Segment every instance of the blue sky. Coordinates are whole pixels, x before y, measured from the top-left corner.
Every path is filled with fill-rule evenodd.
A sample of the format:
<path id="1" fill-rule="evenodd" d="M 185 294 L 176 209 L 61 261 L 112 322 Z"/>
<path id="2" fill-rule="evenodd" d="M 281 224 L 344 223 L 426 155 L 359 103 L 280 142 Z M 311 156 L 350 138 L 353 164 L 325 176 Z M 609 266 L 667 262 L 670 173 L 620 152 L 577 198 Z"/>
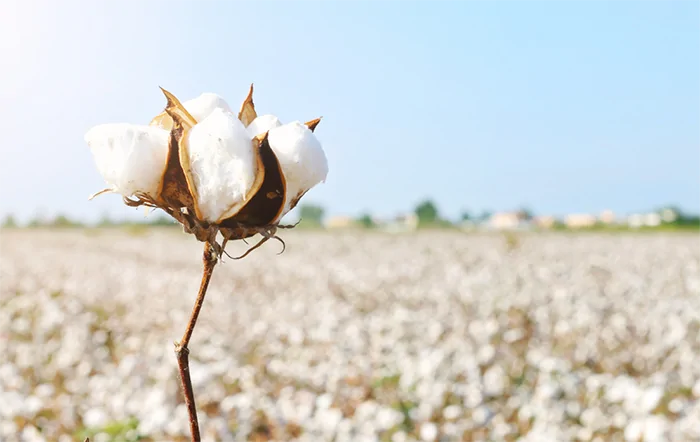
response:
<path id="1" fill-rule="evenodd" d="M 0 175 L 2 214 L 13 212 L 21 219 L 60 212 L 92 221 L 107 213 L 116 218 L 143 216 L 109 194 L 88 202 L 87 195 L 104 187 L 82 135 L 94 124 L 122 121 L 144 124 L 164 108 L 160 85 L 186 100 L 206 91 L 220 93 L 236 108 L 254 81 L 258 112 L 277 114 L 284 122 L 325 116 L 317 131 L 327 153 L 330 170 L 327 182 L 310 191 L 303 201 L 324 204 L 329 214 L 356 214 L 366 210 L 385 216 L 412 209 L 421 199 L 432 197 L 446 216 L 457 217 L 464 208 L 471 211 L 513 209 L 524 205 L 539 213 L 596 212 L 608 208 L 624 213 L 672 203 L 692 211 L 700 211 L 700 15 L 698 2 L 664 1 L 469 2 L 465 1 L 181 2 L 39 2 L 11 0 L 0 5 L 0 47 L 4 60 L 0 94 L 3 137 Z"/>

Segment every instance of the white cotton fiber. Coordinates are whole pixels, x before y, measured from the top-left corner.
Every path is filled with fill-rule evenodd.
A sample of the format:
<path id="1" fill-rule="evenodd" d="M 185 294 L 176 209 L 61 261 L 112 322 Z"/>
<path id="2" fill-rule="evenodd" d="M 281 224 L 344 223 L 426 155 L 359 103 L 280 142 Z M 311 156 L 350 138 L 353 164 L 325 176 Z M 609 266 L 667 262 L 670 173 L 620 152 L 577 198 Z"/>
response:
<path id="1" fill-rule="evenodd" d="M 247 128 L 249 134 L 253 137 L 266 132 L 273 128 L 281 126 L 282 124 L 279 119 L 275 116 L 270 114 L 259 116 L 253 120 Z"/>
<path id="2" fill-rule="evenodd" d="M 209 116 L 214 110 L 219 109 L 229 112 L 232 112 L 231 108 L 225 100 L 219 95 L 212 93 L 204 93 L 194 99 L 188 100 L 182 103 L 183 107 L 199 122 L 200 122 Z"/>
<path id="3" fill-rule="evenodd" d="M 169 131 L 157 127 L 116 123 L 98 125 L 89 130 L 84 137 L 93 154 L 98 170 L 112 190 L 124 196 L 130 196 L 137 192 L 143 192 L 155 198 L 160 188 L 162 178 L 166 165 L 168 149 Z"/>
<path id="4" fill-rule="evenodd" d="M 199 215 L 210 222 L 218 222 L 235 214 L 245 203 L 254 184 L 257 170 L 257 166 L 252 139 L 241 122 L 231 113 L 217 108 L 206 118 L 192 128 L 189 132 L 186 144 L 190 163 L 190 169 L 195 189 L 195 197 Z"/>
<path id="5" fill-rule="evenodd" d="M 269 142 L 280 163 L 286 182 L 286 195 L 285 206 L 279 219 L 290 210 L 291 202 L 302 193 L 310 189 L 321 182 L 325 181 L 328 171 L 327 159 L 320 143 L 311 130 L 299 121 L 291 123 L 274 128 L 269 131 Z"/>

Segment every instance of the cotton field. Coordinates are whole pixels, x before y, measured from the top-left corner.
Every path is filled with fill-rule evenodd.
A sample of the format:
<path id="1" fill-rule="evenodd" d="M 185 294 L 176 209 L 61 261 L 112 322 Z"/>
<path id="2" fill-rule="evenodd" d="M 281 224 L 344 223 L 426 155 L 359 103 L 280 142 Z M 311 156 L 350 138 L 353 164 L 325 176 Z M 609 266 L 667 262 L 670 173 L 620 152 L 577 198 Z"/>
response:
<path id="1" fill-rule="evenodd" d="M 225 259 L 216 269 L 190 348 L 191 370 L 203 437 L 205 441 L 287 440 L 310 441 L 700 441 L 700 239 L 690 234 L 467 234 L 448 232 L 402 234 L 283 231 L 288 249 L 280 256 L 281 244 L 272 241 L 242 260 Z M 131 232 L 116 230 L 6 230 L 1 234 L 0 345 L 0 441 L 125 441 L 189 441 L 187 414 L 179 389 L 173 343 L 182 336 L 201 278 L 201 244 L 176 229 Z M 229 253 L 243 253 L 245 244 L 230 244 Z"/>

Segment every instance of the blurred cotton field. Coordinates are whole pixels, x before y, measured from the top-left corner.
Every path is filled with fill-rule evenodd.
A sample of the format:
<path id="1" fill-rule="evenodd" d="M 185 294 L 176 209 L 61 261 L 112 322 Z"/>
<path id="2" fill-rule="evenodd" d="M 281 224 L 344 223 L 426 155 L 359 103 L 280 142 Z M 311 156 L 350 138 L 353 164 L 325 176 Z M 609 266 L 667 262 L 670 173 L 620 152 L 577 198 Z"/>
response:
<path id="1" fill-rule="evenodd" d="M 700 245 L 697 236 L 678 234 L 551 234 L 512 236 L 439 232 L 400 235 L 290 231 L 284 234 L 288 250 L 278 257 L 279 244 L 272 242 L 242 261 L 225 260 L 216 270 L 191 345 L 191 370 L 203 436 L 206 441 L 283 440 L 328 441 L 700 441 Z M 179 390 L 173 342 L 181 336 L 199 285 L 201 245 L 175 229 L 132 234 L 115 231 L 3 231 L 2 238 L 0 309 L 0 441 L 74 441 L 89 435 L 93 441 L 188 441 L 187 415 Z"/>

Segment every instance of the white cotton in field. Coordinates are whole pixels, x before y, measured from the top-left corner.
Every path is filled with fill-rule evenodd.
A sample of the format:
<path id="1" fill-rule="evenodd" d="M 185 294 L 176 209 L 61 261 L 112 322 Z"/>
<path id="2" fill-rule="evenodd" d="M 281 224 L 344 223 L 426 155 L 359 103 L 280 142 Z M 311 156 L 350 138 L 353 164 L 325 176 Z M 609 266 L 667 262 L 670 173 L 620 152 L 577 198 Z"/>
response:
<path id="1" fill-rule="evenodd" d="M 137 192 L 143 192 L 155 198 L 159 191 L 166 166 L 168 150 L 169 132 L 158 127 L 117 123 L 99 125 L 92 128 L 86 133 L 84 138 L 91 150 L 99 172 L 108 184 L 112 190 L 124 196 L 130 196 Z"/>
<path id="2" fill-rule="evenodd" d="M 256 182 L 257 168 L 257 161 L 254 151 L 252 139 L 241 122 L 231 113 L 217 108 L 206 118 L 192 128 L 187 135 L 186 149 L 189 160 L 189 169 L 194 187 L 193 192 L 199 217 L 210 222 L 218 222 L 235 214 L 249 198 L 251 190 Z"/>
<path id="3" fill-rule="evenodd" d="M 253 120 L 247 128 L 249 134 L 253 137 L 264 133 L 274 128 L 281 126 L 282 124 L 279 119 L 275 116 L 270 114 L 259 116 Z"/>
<path id="4" fill-rule="evenodd" d="M 291 203 L 303 193 L 320 183 L 325 181 L 328 171 L 327 159 L 320 143 L 311 130 L 299 121 L 295 121 L 269 130 L 268 138 L 270 146 L 276 155 L 282 169 L 286 183 L 286 196 L 285 205 L 280 218 L 290 210 Z"/>

